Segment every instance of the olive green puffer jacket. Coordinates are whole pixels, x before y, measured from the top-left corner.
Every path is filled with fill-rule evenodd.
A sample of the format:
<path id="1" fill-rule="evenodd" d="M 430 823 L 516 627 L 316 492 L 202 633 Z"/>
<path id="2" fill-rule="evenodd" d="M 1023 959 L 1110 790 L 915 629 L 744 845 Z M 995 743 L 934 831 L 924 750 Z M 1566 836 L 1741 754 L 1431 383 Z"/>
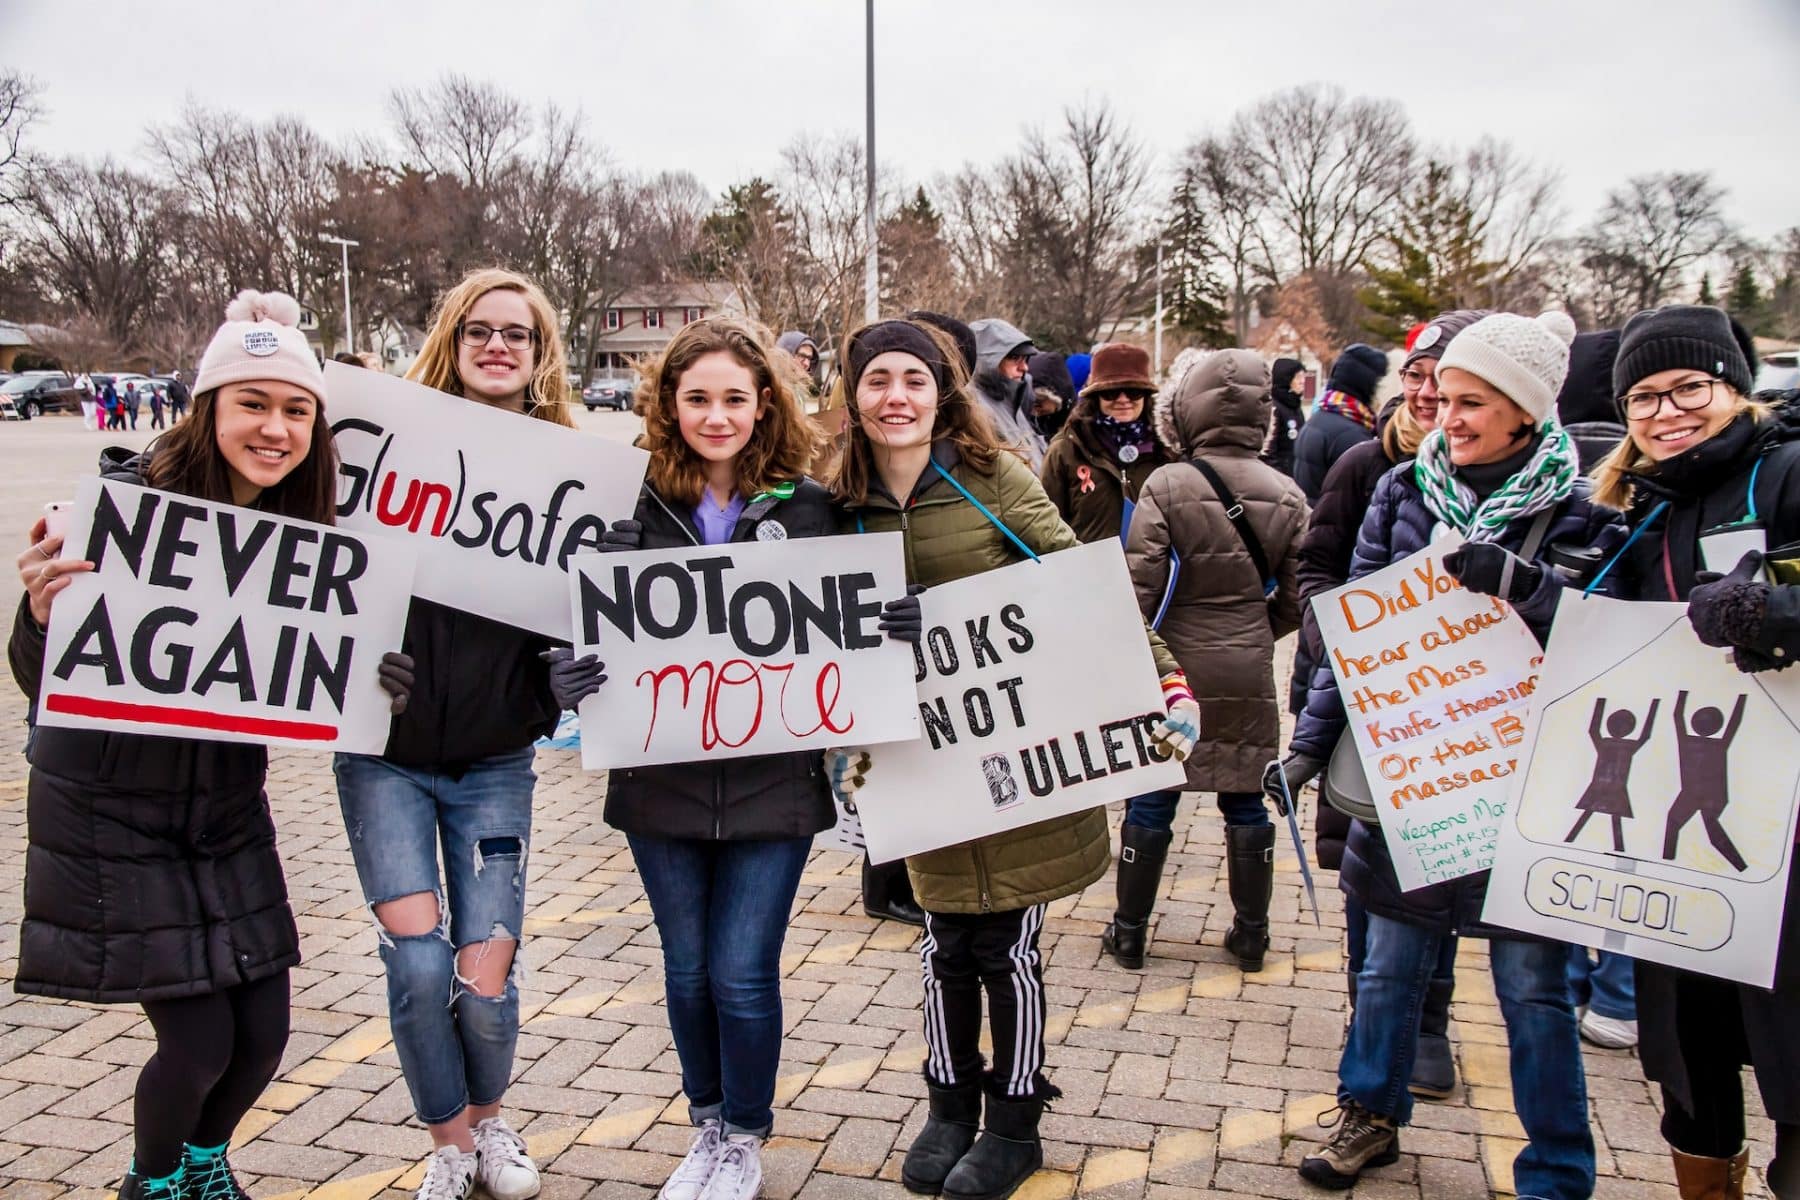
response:
<path id="1" fill-rule="evenodd" d="M 1079 892 L 1104 874 L 1111 857 L 1105 810 L 1098 807 L 911 857 L 906 860 L 917 903 L 932 913 L 973 913 L 1019 909 Z M 930 587 L 1017 562 L 1024 557 L 1008 538 L 936 472 L 928 468 L 907 505 L 875 490 L 861 506 L 844 510 L 846 531 L 902 532 L 908 580 Z M 1079 544 L 1027 466 L 1011 454 L 1001 454 L 992 469 L 984 472 L 960 461 L 951 442 L 935 443 L 932 460 L 957 480 L 1031 549 L 1040 555 L 1075 547 Z M 1148 634 L 1159 675 L 1179 667 L 1154 633 Z M 872 748 L 873 770 L 879 770 L 880 746 Z"/>

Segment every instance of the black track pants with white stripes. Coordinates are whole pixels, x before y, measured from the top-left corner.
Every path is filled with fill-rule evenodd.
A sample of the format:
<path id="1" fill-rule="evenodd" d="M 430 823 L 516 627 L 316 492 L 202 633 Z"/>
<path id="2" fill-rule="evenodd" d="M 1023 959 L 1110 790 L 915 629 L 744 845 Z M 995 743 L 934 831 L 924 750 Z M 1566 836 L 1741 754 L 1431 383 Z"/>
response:
<path id="1" fill-rule="evenodd" d="M 927 1057 L 924 1071 L 929 1082 L 945 1088 L 979 1082 L 984 1063 L 979 1048 L 983 988 L 987 994 L 994 1052 L 993 1085 L 1010 1097 L 1025 1098 L 1042 1094 L 1046 1005 L 1039 942 L 1046 906 L 1042 904 L 1023 909 L 979 914 L 927 914 L 921 953 Z"/>

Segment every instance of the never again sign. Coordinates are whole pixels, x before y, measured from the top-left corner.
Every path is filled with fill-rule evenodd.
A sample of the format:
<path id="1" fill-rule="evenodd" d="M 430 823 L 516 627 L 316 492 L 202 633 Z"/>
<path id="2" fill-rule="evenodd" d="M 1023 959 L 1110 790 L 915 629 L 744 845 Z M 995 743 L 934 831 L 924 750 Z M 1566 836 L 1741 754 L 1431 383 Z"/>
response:
<path id="1" fill-rule="evenodd" d="M 1164 714 L 1161 690 L 1119 542 L 1110 538 L 934 587 L 921 596 L 926 634 L 915 655 L 916 701 L 925 736 L 909 743 L 874 747 L 868 782 L 855 795 L 871 859 L 887 861 L 1094 807 L 1144 792 L 1185 786 L 1184 767 L 1151 751 L 1149 732 Z"/>
<path id="2" fill-rule="evenodd" d="M 37 720 L 46 725 L 369 753 L 381 753 L 389 731 L 389 699 L 376 680 L 380 657 L 401 645 L 414 564 L 411 547 L 389 539 L 370 539 L 333 528 L 91 477 L 79 485 L 65 553 L 94 562 L 95 571 L 76 575 L 52 607 Z"/>
<path id="3" fill-rule="evenodd" d="M 877 626 L 882 604 L 906 591 L 900 534 L 798 539 L 580 556 L 573 560 L 572 595 L 577 654 L 594 652 L 607 664 L 608 682 L 581 704 L 583 767 L 594 769 L 771 753 L 917 737 L 909 647 L 888 639 Z"/>

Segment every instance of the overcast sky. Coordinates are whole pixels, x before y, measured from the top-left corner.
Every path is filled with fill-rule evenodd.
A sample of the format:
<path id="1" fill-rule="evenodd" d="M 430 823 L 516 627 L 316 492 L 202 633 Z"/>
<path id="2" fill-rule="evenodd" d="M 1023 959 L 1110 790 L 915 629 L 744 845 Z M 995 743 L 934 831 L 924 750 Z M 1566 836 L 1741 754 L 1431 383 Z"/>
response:
<path id="1" fill-rule="evenodd" d="M 1315 79 L 1400 102 L 1427 143 L 1460 145 L 1491 133 L 1564 174 L 1563 200 L 1577 224 L 1588 220 L 1609 188 L 1638 172 L 1709 169 L 1728 190 L 1726 212 L 1752 234 L 1766 237 L 1800 220 L 1800 0 L 1490 0 L 1469 4 L 1404 0 L 877 0 L 877 148 L 883 162 L 915 180 L 1009 153 L 1024 126 L 1055 122 L 1063 106 L 1105 97 L 1165 164 L 1189 141 L 1260 95 Z M 173 120 L 188 97 L 258 118 L 296 112 L 333 139 L 387 128 L 386 94 L 454 71 L 489 80 L 526 99 L 580 108 L 616 161 L 637 170 L 691 169 L 712 189 L 774 167 L 780 147 L 800 131 L 862 133 L 864 115 L 864 5 L 858 0 L 480 0 L 320 0 L 301 4 L 184 0 L 0 0 L 0 62 L 24 68 L 43 84 L 46 115 L 31 137 L 36 148 L 58 154 L 141 156 L 145 125 Z"/>

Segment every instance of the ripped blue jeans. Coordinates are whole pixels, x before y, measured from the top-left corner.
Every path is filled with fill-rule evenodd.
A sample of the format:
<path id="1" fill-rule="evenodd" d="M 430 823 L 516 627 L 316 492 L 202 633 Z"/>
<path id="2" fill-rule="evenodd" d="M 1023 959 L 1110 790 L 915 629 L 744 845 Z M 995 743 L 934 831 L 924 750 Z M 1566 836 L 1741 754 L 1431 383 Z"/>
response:
<path id="1" fill-rule="evenodd" d="M 364 897 L 370 907 L 421 892 L 438 897 L 439 928 L 418 936 L 397 935 L 376 924 L 381 956 L 387 974 L 390 1027 L 417 1117 L 428 1125 L 452 1120 L 468 1106 L 498 1103 L 510 1081 L 519 1023 L 518 979 L 533 787 L 533 748 L 479 760 L 461 774 L 400 766 L 374 756 L 336 755 L 334 762 L 340 805 Z M 512 968 L 499 997 L 476 995 L 457 977 L 457 950 L 493 939 L 514 940 Z M 441 843 L 444 868 L 440 881 L 438 853 Z"/>

